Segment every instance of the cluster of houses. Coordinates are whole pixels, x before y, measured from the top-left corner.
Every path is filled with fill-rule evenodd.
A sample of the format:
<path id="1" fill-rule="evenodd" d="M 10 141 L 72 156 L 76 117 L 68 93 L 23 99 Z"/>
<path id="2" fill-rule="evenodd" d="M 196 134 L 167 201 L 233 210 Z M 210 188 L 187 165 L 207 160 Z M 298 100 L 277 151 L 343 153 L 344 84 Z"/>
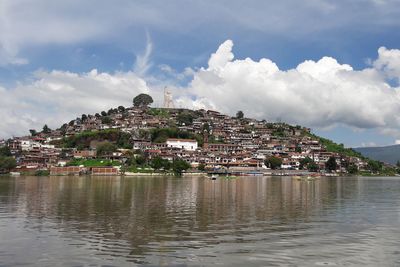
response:
<path id="1" fill-rule="evenodd" d="M 209 170 L 216 169 L 225 169 L 244 172 L 268 170 L 264 160 L 272 156 L 282 159 L 281 170 L 299 170 L 302 159 L 309 157 L 323 170 L 329 158 L 334 157 L 337 164 L 337 172 L 346 172 L 346 165 L 353 164 L 359 169 L 364 169 L 368 163 L 357 157 L 349 157 L 336 153 L 328 152 L 324 146 L 310 134 L 310 129 L 298 126 L 294 126 L 283 123 L 271 123 L 254 119 L 228 116 L 212 110 L 162 109 L 131 107 L 114 109 L 94 115 L 83 115 L 58 129 L 40 133 L 30 136 L 21 137 L 0 141 L 0 146 L 8 146 L 18 165 L 14 172 L 20 172 L 38 170 L 51 170 L 53 174 L 79 174 L 86 169 L 79 167 L 72 168 L 67 167 L 69 161 L 76 159 L 97 159 L 96 147 L 82 149 L 76 148 L 64 148 L 57 146 L 57 141 L 88 131 L 100 131 L 108 129 L 116 129 L 129 134 L 132 149 L 121 149 L 105 157 L 125 163 L 129 157 L 139 151 L 149 160 L 158 157 L 172 161 L 177 158 L 185 160 L 195 169 L 202 166 Z M 173 128 L 191 137 L 179 138 L 168 136 L 162 140 L 152 140 L 152 130 L 162 128 Z M 107 170 L 100 168 L 93 168 L 91 173 L 98 174 L 117 174 L 118 170 Z"/>

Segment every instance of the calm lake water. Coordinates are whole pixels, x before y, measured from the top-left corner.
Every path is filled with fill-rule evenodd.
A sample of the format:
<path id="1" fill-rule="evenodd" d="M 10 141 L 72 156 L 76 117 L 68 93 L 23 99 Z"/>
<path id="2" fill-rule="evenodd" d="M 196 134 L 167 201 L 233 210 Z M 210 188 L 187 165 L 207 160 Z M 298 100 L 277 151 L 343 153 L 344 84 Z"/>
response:
<path id="1" fill-rule="evenodd" d="M 233 180 L 221 180 L 213 181 L 199 177 L 137 178 L 103 177 L 21 177 L 17 178 L 0 178 L 0 266 L 212 266 L 216 265 L 227 266 L 400 266 L 400 178 L 324 178 L 314 181 L 299 181 L 290 178 L 244 177 Z"/>

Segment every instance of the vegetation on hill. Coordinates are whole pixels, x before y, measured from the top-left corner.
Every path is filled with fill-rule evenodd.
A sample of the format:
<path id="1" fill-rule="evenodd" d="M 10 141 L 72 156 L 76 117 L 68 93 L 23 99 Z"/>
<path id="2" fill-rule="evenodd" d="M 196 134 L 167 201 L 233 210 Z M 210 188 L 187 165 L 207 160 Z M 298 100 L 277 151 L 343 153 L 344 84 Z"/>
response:
<path id="1" fill-rule="evenodd" d="M 309 136 L 314 139 L 319 141 L 326 149 L 328 152 L 339 153 L 346 156 L 353 157 L 357 157 L 362 159 L 366 159 L 362 154 L 356 151 L 351 148 L 345 148 L 343 144 L 338 144 L 334 142 L 331 140 L 321 137 L 318 136 L 314 134 L 308 133 L 308 137 Z"/>
<path id="2" fill-rule="evenodd" d="M 132 136 L 128 133 L 123 132 L 117 129 L 107 129 L 105 130 L 86 131 L 69 137 L 62 138 L 64 139 L 58 141 L 54 141 L 53 144 L 58 145 L 64 148 L 72 148 L 85 149 L 90 148 L 91 142 L 94 141 L 102 142 L 105 141 L 113 142 L 119 148 L 125 148 L 129 149 L 132 148 L 132 144 L 130 140 Z"/>
<path id="3" fill-rule="evenodd" d="M 201 147 L 203 144 L 203 137 L 200 135 L 187 132 L 174 127 L 169 127 L 171 128 L 158 128 L 145 132 L 142 131 L 142 135 L 146 135 L 150 134 L 151 141 L 157 143 L 164 143 L 169 138 L 193 139 L 197 140 L 198 143 Z"/>
<path id="4" fill-rule="evenodd" d="M 98 159 L 74 159 L 69 162 L 68 162 L 67 166 L 75 166 L 94 167 L 100 167 L 117 166 L 121 165 L 121 163 L 117 161 L 106 160 Z"/>
<path id="5" fill-rule="evenodd" d="M 133 99 L 133 105 L 136 107 L 146 107 L 152 103 L 153 103 L 153 100 L 151 96 L 147 94 L 142 94 L 144 93 L 140 94 Z"/>

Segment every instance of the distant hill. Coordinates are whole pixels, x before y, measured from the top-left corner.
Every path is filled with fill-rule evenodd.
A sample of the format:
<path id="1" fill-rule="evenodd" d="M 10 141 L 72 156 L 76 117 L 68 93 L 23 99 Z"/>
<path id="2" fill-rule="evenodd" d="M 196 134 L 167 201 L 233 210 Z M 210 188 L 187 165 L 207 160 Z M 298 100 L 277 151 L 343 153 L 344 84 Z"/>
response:
<path id="1" fill-rule="evenodd" d="M 391 145 L 393 146 L 377 147 L 366 147 L 354 148 L 354 150 L 369 158 L 387 163 L 394 164 L 399 160 L 400 160 L 400 145 Z"/>

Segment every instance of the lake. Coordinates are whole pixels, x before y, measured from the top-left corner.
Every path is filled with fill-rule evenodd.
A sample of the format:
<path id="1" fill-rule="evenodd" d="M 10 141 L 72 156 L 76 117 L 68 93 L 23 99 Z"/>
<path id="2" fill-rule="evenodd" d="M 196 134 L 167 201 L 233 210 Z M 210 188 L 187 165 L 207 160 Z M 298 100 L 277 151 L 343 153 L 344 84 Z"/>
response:
<path id="1" fill-rule="evenodd" d="M 328 177 L 313 181 L 300 181 L 287 177 L 242 177 L 232 180 L 219 179 L 215 181 L 200 177 L 26 177 L 10 178 L 2 177 L 0 181 L 0 267 L 11 266 L 238 266 L 400 266 L 400 179 L 387 177 Z"/>

